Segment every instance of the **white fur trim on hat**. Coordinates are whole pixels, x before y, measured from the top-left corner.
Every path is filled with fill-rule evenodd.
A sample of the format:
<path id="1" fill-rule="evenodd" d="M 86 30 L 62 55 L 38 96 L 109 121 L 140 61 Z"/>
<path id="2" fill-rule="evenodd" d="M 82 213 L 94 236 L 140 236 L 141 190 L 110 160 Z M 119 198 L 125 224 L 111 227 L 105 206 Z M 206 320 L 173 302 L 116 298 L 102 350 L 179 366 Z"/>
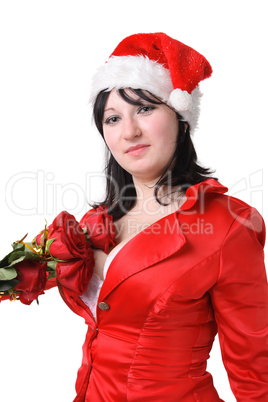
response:
<path id="1" fill-rule="evenodd" d="M 182 112 L 186 111 L 190 111 L 192 107 L 192 98 L 190 94 L 186 91 L 182 91 L 182 90 L 177 88 L 172 91 L 169 98 L 169 104 L 173 106 L 174 109 L 179 110 Z"/>
<path id="2" fill-rule="evenodd" d="M 197 129 L 200 112 L 200 103 L 202 95 L 202 94 L 198 85 L 192 92 L 191 95 L 191 100 L 192 100 L 191 104 L 191 108 L 192 109 L 179 112 L 181 115 L 184 121 L 188 122 L 188 125 L 189 123 L 191 129 L 191 133 L 192 133 Z"/>
<path id="3" fill-rule="evenodd" d="M 148 90 L 149 91 L 167 102 L 172 91 L 173 87 L 169 71 L 160 64 L 155 61 L 150 60 L 148 57 L 140 56 L 112 56 L 105 64 L 101 66 L 94 76 L 91 91 L 91 101 L 94 101 L 97 95 L 101 90 L 105 90 L 109 91 L 113 89 L 128 88 Z"/>
<path id="4" fill-rule="evenodd" d="M 104 90 L 109 91 L 113 89 L 129 88 L 146 90 L 157 96 L 162 100 L 174 108 L 189 124 L 193 133 L 198 119 L 200 94 L 198 87 L 191 94 L 178 88 L 173 88 L 169 70 L 159 63 L 141 55 L 141 56 L 111 56 L 106 63 L 99 68 L 93 78 L 92 83 L 90 97 L 90 102 L 94 103 L 98 93 Z"/>

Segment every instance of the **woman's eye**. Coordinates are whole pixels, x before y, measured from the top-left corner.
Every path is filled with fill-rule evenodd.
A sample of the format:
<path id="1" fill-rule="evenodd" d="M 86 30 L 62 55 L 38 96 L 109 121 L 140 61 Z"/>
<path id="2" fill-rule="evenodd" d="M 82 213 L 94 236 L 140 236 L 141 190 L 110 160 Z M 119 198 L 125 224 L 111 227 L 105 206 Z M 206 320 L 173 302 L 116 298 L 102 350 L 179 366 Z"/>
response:
<path id="1" fill-rule="evenodd" d="M 104 121 L 105 124 L 110 125 L 117 123 L 119 121 L 119 117 L 117 116 L 112 116 L 108 118 Z"/>
<path id="2" fill-rule="evenodd" d="M 153 111 L 156 107 L 151 105 L 145 105 L 147 106 L 143 106 L 138 109 L 138 114 L 148 114 Z"/>

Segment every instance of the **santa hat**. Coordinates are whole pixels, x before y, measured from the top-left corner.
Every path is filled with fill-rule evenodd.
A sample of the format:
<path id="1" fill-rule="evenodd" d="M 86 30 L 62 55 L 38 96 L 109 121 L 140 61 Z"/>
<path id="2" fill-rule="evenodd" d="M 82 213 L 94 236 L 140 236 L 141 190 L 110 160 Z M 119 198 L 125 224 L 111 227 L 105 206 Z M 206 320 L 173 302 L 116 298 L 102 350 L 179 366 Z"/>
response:
<path id="1" fill-rule="evenodd" d="M 201 95 L 199 88 L 199 82 L 209 77 L 212 73 L 212 69 L 208 61 L 199 53 L 190 47 L 170 37 L 163 33 L 144 33 L 142 34 L 134 34 L 124 39 L 115 49 L 105 64 L 101 66 L 93 78 L 91 93 L 91 100 L 93 103 L 100 91 L 105 90 L 109 91 L 113 89 L 128 88 L 147 90 L 158 97 L 176 110 L 190 126 L 192 132 L 196 127 L 199 114 L 199 106 Z"/>

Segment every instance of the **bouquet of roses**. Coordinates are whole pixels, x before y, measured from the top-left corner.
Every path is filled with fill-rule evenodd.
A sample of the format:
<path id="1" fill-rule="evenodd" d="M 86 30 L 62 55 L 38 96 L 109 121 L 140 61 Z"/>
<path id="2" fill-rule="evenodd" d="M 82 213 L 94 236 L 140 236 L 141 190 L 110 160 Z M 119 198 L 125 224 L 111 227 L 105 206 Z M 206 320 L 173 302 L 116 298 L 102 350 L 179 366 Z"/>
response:
<path id="1" fill-rule="evenodd" d="M 12 244 L 13 250 L 0 261 L 0 301 L 6 299 L 14 300 L 18 299 L 25 304 L 31 304 L 33 300 L 38 300 L 38 296 L 58 283 L 80 295 L 84 293 L 92 276 L 94 264 L 94 253 L 92 248 L 99 248 L 107 253 L 109 248 L 115 245 L 115 230 L 112 218 L 108 213 L 106 208 L 99 207 L 89 211 L 78 224 L 74 216 L 65 211 L 61 212 L 47 228 L 47 226 L 29 243 L 24 241 L 26 236 L 22 239 Z"/>

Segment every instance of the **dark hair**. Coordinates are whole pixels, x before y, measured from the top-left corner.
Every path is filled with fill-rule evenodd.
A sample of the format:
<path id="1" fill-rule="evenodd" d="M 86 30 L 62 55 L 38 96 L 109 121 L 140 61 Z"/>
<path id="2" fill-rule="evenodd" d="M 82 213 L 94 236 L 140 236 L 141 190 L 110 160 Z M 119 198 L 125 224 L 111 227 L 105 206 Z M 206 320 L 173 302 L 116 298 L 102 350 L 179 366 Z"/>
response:
<path id="1" fill-rule="evenodd" d="M 155 197 L 159 204 L 166 205 L 161 202 L 158 197 L 158 192 L 162 185 L 179 186 L 184 192 L 189 187 L 202 181 L 208 178 L 212 171 L 197 164 L 197 155 L 192 141 L 190 135 L 190 128 L 188 124 L 183 121 L 181 116 L 176 112 L 178 118 L 179 128 L 179 133 L 177 141 L 177 146 L 168 166 L 156 184 L 154 189 Z M 123 216 L 135 205 L 136 199 L 136 192 L 131 175 L 119 165 L 107 147 L 106 156 L 106 196 L 104 201 L 94 205 L 94 207 L 107 205 L 110 214 L 116 220 Z M 118 92 L 123 100 L 133 105 L 143 106 L 141 99 L 154 104 L 163 104 L 164 102 L 150 92 L 141 90 L 128 88 L 127 92 L 123 89 L 119 89 Z M 103 138 L 103 117 L 106 103 L 110 93 L 109 91 L 101 91 L 96 98 L 93 110 L 93 115 L 96 126 Z M 139 97 L 133 98 L 130 95 L 131 92 Z M 121 193 L 119 195 L 117 189 L 121 189 Z M 113 184 L 116 180 L 116 186 Z"/>

